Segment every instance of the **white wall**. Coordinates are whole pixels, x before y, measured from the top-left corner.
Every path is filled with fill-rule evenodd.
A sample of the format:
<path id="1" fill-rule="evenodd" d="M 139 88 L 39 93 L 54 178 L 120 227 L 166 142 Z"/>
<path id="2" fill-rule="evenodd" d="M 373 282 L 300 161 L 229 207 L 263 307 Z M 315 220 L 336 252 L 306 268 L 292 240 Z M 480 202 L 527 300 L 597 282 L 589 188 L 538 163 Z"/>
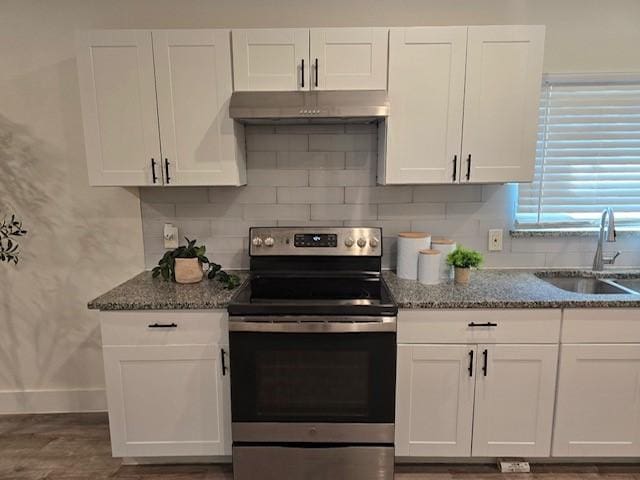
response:
<path id="1" fill-rule="evenodd" d="M 11 204 L 23 217 L 30 234 L 24 245 L 24 260 L 17 268 L 2 264 L 0 272 L 0 411 L 97 408 L 104 405 L 101 390 L 103 382 L 96 314 L 84 308 L 88 299 L 136 273 L 144 266 L 138 191 L 115 188 L 91 188 L 87 186 L 72 31 L 89 28 L 179 28 L 225 26 L 300 26 L 405 25 L 533 23 L 547 25 L 546 72 L 640 71 L 640 56 L 636 53 L 640 40 L 640 3 L 636 0 L 434 0 L 326 0 L 320 1 L 276 0 L 5 0 L 0 3 L 0 211 Z"/>

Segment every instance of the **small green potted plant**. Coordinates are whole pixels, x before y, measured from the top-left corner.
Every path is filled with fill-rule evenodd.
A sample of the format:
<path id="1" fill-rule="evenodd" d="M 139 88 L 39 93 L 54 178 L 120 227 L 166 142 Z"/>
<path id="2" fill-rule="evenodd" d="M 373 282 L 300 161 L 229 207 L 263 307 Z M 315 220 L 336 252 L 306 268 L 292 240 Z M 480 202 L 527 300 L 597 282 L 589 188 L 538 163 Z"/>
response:
<path id="1" fill-rule="evenodd" d="M 459 246 L 447 256 L 447 264 L 453 266 L 455 271 L 455 283 L 460 284 L 468 284 L 470 276 L 470 272 L 471 268 L 477 268 L 483 263 L 483 258 L 481 254 L 476 251 Z"/>
<path id="2" fill-rule="evenodd" d="M 160 260 L 157 266 L 153 268 L 152 273 L 154 278 L 161 276 L 166 281 L 172 280 L 178 283 L 182 283 L 187 284 L 200 282 L 206 273 L 208 279 L 216 279 L 227 289 L 232 289 L 236 287 L 240 284 L 240 280 L 238 276 L 226 273 L 222 270 L 220 265 L 210 261 L 206 256 L 206 245 L 196 246 L 197 240 L 190 240 L 185 237 L 187 244 L 179 247 L 171 251 L 166 252 Z"/>

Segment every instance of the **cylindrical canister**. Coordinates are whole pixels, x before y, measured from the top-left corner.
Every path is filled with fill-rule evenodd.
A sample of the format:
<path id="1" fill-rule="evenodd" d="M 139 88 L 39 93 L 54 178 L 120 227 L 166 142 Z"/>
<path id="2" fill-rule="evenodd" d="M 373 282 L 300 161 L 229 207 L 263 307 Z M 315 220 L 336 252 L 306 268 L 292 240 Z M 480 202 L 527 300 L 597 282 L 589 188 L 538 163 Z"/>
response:
<path id="1" fill-rule="evenodd" d="M 403 232 L 398 234 L 397 259 L 397 274 L 399 278 L 417 280 L 418 264 L 418 259 L 419 251 L 425 249 L 429 249 L 431 244 L 431 238 L 430 234 L 422 232 Z"/>
<path id="2" fill-rule="evenodd" d="M 432 285 L 440 283 L 441 279 L 440 274 L 440 259 L 443 255 L 440 251 L 432 249 L 424 249 L 419 251 L 418 268 L 418 281 L 423 284 Z"/>
<path id="3" fill-rule="evenodd" d="M 447 256 L 456 249 L 456 243 L 450 239 L 442 237 L 433 237 L 431 244 L 432 249 L 440 251 L 442 254 L 440 258 L 440 277 L 442 282 L 445 282 L 453 280 L 454 272 L 453 267 L 447 264 Z"/>

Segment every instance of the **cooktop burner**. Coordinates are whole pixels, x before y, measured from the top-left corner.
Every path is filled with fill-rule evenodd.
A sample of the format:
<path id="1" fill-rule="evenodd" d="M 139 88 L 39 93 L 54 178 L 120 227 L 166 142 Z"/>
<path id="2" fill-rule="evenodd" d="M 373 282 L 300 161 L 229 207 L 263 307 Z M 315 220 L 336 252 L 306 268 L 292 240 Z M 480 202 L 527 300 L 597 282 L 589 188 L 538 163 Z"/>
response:
<path id="1" fill-rule="evenodd" d="M 228 307 L 229 314 L 238 316 L 261 315 L 336 315 L 396 316 L 397 308 L 381 275 L 382 231 L 376 228 L 295 228 L 273 227 L 251 229 L 251 258 L 250 277 L 234 296 Z"/>

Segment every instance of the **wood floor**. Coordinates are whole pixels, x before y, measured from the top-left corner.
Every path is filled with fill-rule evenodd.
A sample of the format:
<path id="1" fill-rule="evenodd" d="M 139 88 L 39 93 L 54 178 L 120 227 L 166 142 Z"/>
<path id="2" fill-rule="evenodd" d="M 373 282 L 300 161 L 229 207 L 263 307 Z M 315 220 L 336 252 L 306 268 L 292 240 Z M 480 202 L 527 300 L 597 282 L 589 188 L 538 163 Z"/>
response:
<path id="1" fill-rule="evenodd" d="M 0 416 L 0 480 L 102 480 L 106 479 L 135 480 L 232 480 L 231 466 L 223 465 L 122 466 L 119 460 L 111 458 L 106 414 L 89 414 L 37 415 L 10 415 Z M 640 480 L 640 463 L 636 465 L 534 465 L 534 474 L 500 474 L 493 465 L 433 465 L 429 466 L 409 465 L 398 466 L 396 476 L 398 480 L 579 480 Z"/>

